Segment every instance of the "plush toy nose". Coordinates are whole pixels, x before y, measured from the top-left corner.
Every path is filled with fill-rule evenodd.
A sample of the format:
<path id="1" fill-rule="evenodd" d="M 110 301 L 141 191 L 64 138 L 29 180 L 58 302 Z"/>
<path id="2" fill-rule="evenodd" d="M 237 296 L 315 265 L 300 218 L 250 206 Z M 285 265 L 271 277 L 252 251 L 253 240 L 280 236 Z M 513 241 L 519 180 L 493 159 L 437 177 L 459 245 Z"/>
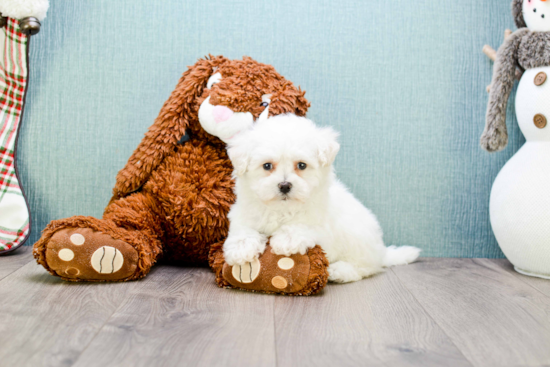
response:
<path id="1" fill-rule="evenodd" d="M 233 115 L 233 111 L 230 109 L 224 106 L 215 106 L 213 110 L 213 116 L 216 123 L 219 123 L 227 120 Z"/>
<path id="2" fill-rule="evenodd" d="M 283 194 L 286 194 L 291 191 L 292 185 L 290 182 L 286 182 L 286 181 L 278 184 L 278 186 L 280 190 Z"/>

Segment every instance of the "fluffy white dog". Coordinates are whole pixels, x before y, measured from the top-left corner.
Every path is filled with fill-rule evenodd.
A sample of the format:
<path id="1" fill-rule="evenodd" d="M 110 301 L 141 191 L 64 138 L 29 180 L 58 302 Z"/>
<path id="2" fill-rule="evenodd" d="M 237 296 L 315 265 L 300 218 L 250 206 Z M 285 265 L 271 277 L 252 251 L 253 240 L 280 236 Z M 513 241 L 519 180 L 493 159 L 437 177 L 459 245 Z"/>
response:
<path id="1" fill-rule="evenodd" d="M 329 263 L 329 280 L 342 283 L 356 281 L 382 271 L 384 267 L 410 263 L 417 259 L 420 249 L 408 246 L 385 248 L 382 237 L 382 230 L 374 214 L 359 202 L 336 177 L 332 165 L 339 150 L 338 135 L 333 129 L 317 127 L 313 122 L 305 118 L 289 114 L 273 117 L 256 123 L 252 129 L 230 140 L 228 154 L 234 166 L 235 189 L 237 198 L 229 213 L 230 225 L 229 234 L 223 248 L 226 262 L 230 265 L 242 265 L 259 257 L 264 251 L 269 236 L 273 252 L 279 255 L 304 254 L 318 243 L 325 252 Z"/>

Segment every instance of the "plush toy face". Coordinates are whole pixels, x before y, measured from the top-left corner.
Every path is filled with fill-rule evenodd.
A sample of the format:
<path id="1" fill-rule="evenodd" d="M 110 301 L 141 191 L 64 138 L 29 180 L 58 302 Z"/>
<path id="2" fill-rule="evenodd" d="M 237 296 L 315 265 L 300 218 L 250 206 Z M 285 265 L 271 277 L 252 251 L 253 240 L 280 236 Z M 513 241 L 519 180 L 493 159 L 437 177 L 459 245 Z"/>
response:
<path id="1" fill-rule="evenodd" d="M 210 102 L 212 96 L 208 96 L 201 104 L 199 111 L 199 121 L 204 130 L 210 134 L 219 138 L 223 141 L 227 143 L 237 135 L 242 132 L 247 130 L 252 127 L 255 119 L 251 112 L 235 112 L 232 108 L 222 105 L 224 104 L 214 105 Z M 267 118 L 269 111 L 270 94 L 262 95 L 262 106 L 264 110 L 260 115 L 259 120 Z M 221 73 L 217 72 L 209 78 L 206 88 L 212 90 L 213 86 L 222 80 Z"/>
<path id="2" fill-rule="evenodd" d="M 526 24 L 530 31 L 543 32 L 550 31 L 550 0 L 523 0 L 523 17 Z"/>
<path id="3" fill-rule="evenodd" d="M 272 66 L 259 63 L 249 58 L 245 58 L 241 60 L 224 60 L 214 67 L 199 101 L 200 105 L 198 115 L 200 125 L 207 133 L 216 137 L 227 143 L 238 134 L 251 128 L 254 123 L 267 117 L 284 113 L 293 113 L 303 117 L 309 105 L 303 92 L 277 73 Z"/>

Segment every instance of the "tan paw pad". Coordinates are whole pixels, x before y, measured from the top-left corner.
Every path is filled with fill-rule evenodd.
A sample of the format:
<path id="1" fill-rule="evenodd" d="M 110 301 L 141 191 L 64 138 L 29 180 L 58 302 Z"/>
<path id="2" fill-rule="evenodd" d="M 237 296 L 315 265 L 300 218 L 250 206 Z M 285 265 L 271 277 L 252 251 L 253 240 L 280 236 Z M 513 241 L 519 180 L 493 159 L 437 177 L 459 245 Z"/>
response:
<path id="1" fill-rule="evenodd" d="M 288 257 L 280 258 L 277 264 L 280 269 L 284 270 L 288 270 L 293 268 L 295 264 L 294 260 Z"/>
<path id="2" fill-rule="evenodd" d="M 232 274 L 234 278 L 238 281 L 242 283 L 251 283 L 258 277 L 260 270 L 260 263 L 258 259 L 257 259 L 252 262 L 246 263 L 242 265 L 237 265 L 233 266 L 232 270 Z"/>
<path id="3" fill-rule="evenodd" d="M 117 249 L 113 247 L 109 246 L 102 246 L 96 250 L 93 254 L 91 258 L 91 265 L 95 271 L 101 274 L 111 274 L 117 272 L 122 267 L 124 263 L 124 259 L 122 253 Z"/>
<path id="4" fill-rule="evenodd" d="M 284 277 L 280 276 L 276 276 L 272 278 L 271 282 L 274 287 L 279 289 L 283 289 L 287 287 L 288 283 L 286 279 Z"/>
<path id="5" fill-rule="evenodd" d="M 85 237 L 81 234 L 77 233 L 70 235 L 70 240 L 72 243 L 73 244 L 79 246 L 84 244 L 85 242 Z"/>
<path id="6" fill-rule="evenodd" d="M 74 253 L 72 250 L 64 248 L 65 249 L 61 249 L 58 254 L 59 258 L 64 261 L 71 261 L 74 257 Z"/>
<path id="7" fill-rule="evenodd" d="M 80 273 L 80 271 L 78 269 L 74 268 L 68 268 L 65 272 L 66 274 L 72 277 L 78 276 Z"/>

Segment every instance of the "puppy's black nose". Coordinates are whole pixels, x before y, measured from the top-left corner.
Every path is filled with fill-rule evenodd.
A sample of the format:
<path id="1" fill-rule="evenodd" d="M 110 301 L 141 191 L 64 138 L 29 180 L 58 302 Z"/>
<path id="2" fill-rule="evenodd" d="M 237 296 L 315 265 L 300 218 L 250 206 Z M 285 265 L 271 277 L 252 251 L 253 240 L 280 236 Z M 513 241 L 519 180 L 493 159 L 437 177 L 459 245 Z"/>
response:
<path id="1" fill-rule="evenodd" d="M 286 182 L 286 181 L 278 184 L 278 186 L 280 190 L 283 194 L 286 194 L 291 191 L 292 185 L 290 182 Z"/>

